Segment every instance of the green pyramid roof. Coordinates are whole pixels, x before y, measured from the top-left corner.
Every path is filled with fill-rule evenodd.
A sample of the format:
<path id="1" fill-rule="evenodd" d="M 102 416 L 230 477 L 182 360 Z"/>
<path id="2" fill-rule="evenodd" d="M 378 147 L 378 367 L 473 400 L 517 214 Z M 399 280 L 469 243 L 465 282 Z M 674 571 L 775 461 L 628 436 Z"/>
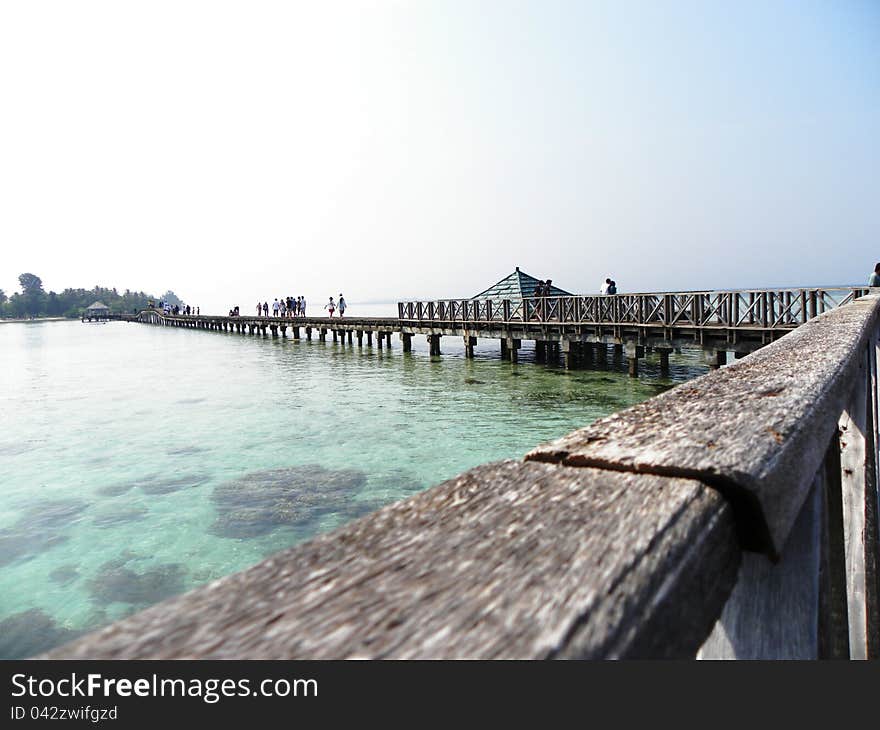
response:
<path id="1" fill-rule="evenodd" d="M 534 296 L 535 290 L 540 280 L 523 272 L 517 267 L 515 271 L 489 288 L 473 297 L 471 299 L 491 299 L 495 300 L 516 299 Z M 551 285 L 550 296 L 571 296 L 571 293 Z"/>

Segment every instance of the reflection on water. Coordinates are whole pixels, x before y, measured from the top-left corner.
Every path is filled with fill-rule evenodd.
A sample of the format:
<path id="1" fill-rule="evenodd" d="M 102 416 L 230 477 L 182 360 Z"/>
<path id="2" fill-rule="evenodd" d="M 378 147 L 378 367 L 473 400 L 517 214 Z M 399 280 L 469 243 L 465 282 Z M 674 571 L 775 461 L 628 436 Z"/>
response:
<path id="1" fill-rule="evenodd" d="M 413 353 L 404 355 L 396 341 L 392 350 L 330 342 L 276 339 L 118 323 L 97 327 L 63 322 L 0 326 L 0 351 L 4 376 L 0 384 L 0 610 L 0 657 L 29 656 L 174 594 L 248 566 L 270 554 L 487 461 L 519 456 L 534 446 L 657 393 L 703 371 L 695 359 L 675 358 L 669 375 L 660 377 L 659 362 L 649 357 L 636 381 L 626 376 L 624 361 L 611 358 L 600 369 L 569 371 L 535 362 L 531 343 L 525 342 L 518 365 L 500 360 L 498 342 L 480 340 L 474 360 L 465 359 L 459 339 L 445 338 L 442 358 L 429 358 L 424 337 L 416 339 Z"/>

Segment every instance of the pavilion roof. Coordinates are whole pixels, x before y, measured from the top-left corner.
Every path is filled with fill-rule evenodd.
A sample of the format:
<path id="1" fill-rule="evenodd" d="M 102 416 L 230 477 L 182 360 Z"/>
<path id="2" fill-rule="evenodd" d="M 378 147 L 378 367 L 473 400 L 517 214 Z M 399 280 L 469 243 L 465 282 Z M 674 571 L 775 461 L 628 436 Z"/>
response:
<path id="1" fill-rule="evenodd" d="M 536 288 L 540 280 L 522 271 L 517 266 L 515 271 L 492 286 L 471 298 L 476 299 L 519 299 L 534 296 Z M 572 294 L 551 284 L 550 296 L 570 296 Z"/>

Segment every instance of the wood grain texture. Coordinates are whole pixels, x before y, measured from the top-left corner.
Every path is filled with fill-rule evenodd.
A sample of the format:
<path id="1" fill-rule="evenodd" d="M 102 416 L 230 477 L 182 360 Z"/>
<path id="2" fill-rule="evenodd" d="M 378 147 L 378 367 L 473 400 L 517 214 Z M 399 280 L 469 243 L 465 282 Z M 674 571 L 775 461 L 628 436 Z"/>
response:
<path id="1" fill-rule="evenodd" d="M 666 657 L 693 656 L 710 631 L 735 581 L 740 558 L 730 506 L 712 489 L 696 481 L 522 462 L 504 462 L 479 468 L 264 561 L 254 567 L 158 605 L 48 654 L 50 658 L 529 658 Z"/>
<path id="2" fill-rule="evenodd" d="M 793 332 L 736 363 L 599 421 L 529 453 L 528 460 L 693 478 L 716 487 L 732 501 L 744 546 L 778 557 L 820 465 L 828 443 L 857 380 L 861 356 L 877 327 L 880 298 L 872 294 L 810 321 Z"/>
<path id="3" fill-rule="evenodd" d="M 820 531 L 824 506 L 824 480 L 817 476 L 810 496 L 806 500 L 779 562 L 774 564 L 763 554 L 748 553 L 743 556 L 737 583 L 712 633 L 700 649 L 697 658 L 706 659 L 786 660 L 819 658 L 819 616 L 820 600 L 819 591 Z"/>

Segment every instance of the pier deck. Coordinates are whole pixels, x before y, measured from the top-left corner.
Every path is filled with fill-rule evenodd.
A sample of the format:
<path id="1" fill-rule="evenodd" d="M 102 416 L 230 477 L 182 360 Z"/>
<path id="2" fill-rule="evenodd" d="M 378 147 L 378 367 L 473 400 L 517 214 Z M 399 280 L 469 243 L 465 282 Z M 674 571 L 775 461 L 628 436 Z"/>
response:
<path id="1" fill-rule="evenodd" d="M 630 375 L 638 375 L 638 362 L 648 347 L 660 353 L 661 367 L 667 367 L 670 352 L 685 347 L 701 349 L 710 368 L 726 364 L 728 351 L 740 358 L 774 341 L 818 315 L 852 301 L 869 292 L 864 287 L 755 290 L 532 297 L 513 300 L 469 299 L 399 302 L 398 317 L 292 317 L 168 315 L 153 309 L 140 313 L 140 322 L 277 337 L 332 339 L 371 345 L 391 347 L 393 334 L 398 333 L 404 353 L 411 350 L 414 335 L 426 336 L 432 357 L 441 355 L 441 337 L 461 337 L 467 357 L 472 357 L 478 338 L 500 340 L 502 357 L 516 362 L 522 341 L 534 340 L 539 359 L 561 357 L 567 368 L 604 359 L 609 345 L 628 359 Z"/>
<path id="2" fill-rule="evenodd" d="M 874 294 L 816 317 L 751 356 L 534 449 L 522 460 L 486 465 L 266 559 L 255 566 L 169 600 L 51 652 L 47 657 L 68 659 L 583 658 L 877 658 L 880 654 L 880 544 L 878 537 L 878 347 L 880 343 L 880 297 Z"/>

